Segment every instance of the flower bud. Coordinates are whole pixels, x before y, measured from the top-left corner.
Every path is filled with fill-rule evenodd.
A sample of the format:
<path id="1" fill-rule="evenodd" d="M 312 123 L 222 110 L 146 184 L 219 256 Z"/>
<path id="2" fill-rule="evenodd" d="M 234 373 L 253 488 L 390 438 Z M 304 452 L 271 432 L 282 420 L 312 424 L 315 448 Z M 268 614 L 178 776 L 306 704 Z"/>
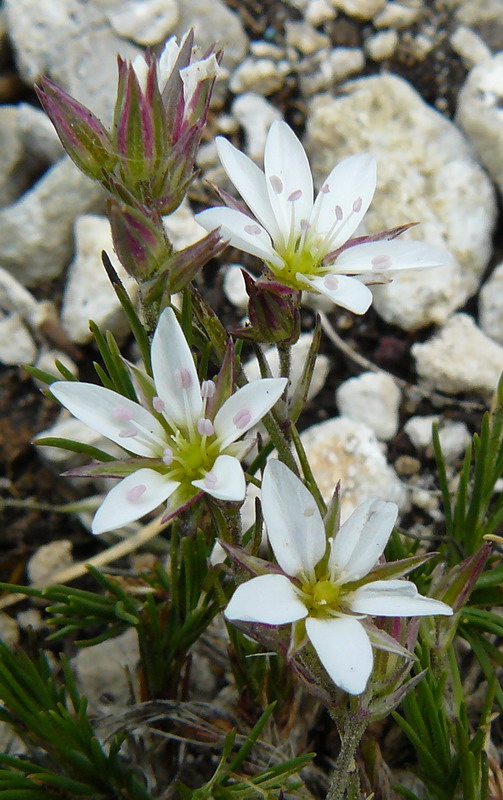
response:
<path id="1" fill-rule="evenodd" d="M 299 307 L 300 293 L 280 283 L 269 281 L 256 281 L 246 272 L 242 271 L 247 293 L 249 297 L 248 312 L 250 326 L 232 332 L 237 336 L 258 342 L 294 344 L 300 335 L 300 316 Z"/>
<path id="2" fill-rule="evenodd" d="M 134 207 L 118 202 L 114 199 L 108 199 L 107 210 L 111 225 L 114 248 L 122 264 L 128 273 L 140 283 L 150 280 L 156 275 L 163 272 L 172 253 L 172 247 L 165 233 L 161 218 L 154 218 L 143 208 Z"/>

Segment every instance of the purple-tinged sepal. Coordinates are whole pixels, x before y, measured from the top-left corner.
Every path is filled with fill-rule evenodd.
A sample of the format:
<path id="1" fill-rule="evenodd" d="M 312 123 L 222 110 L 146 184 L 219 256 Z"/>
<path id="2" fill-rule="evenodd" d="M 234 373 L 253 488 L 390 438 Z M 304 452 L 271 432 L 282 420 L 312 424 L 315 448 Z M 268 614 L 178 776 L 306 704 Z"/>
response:
<path id="1" fill-rule="evenodd" d="M 164 272 L 169 268 L 169 260 L 173 255 L 172 246 L 166 234 L 161 218 L 157 215 L 151 215 L 146 207 L 134 207 L 125 203 L 120 203 L 114 199 L 109 199 L 107 205 L 108 216 L 110 220 L 114 249 L 119 259 L 126 270 L 137 282 L 143 283 Z"/>
<path id="2" fill-rule="evenodd" d="M 299 309 L 301 293 L 275 281 L 256 281 L 243 269 L 242 274 L 245 282 L 245 286 L 249 299 L 248 308 L 249 326 L 232 331 L 236 336 L 262 343 L 271 343 L 296 344 L 300 334 L 300 313 Z"/>

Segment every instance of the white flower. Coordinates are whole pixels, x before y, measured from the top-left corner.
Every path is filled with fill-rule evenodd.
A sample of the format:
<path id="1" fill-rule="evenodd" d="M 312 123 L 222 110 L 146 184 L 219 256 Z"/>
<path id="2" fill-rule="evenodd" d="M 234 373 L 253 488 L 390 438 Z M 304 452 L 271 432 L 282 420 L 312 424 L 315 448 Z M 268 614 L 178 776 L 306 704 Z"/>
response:
<path id="1" fill-rule="evenodd" d="M 360 505 L 340 528 L 335 539 L 327 541 L 325 528 L 315 500 L 299 479 L 282 462 L 271 460 L 265 469 L 262 487 L 262 506 L 269 539 L 277 561 L 285 574 L 260 575 L 238 586 L 225 612 L 227 619 L 274 625 L 303 621 L 305 632 L 334 683 L 350 694 L 362 694 L 374 665 L 371 641 L 365 627 L 366 615 L 397 617 L 438 614 L 451 615 L 453 610 L 441 601 L 421 596 L 412 582 L 396 579 L 363 581 L 381 557 L 397 517 L 397 505 L 378 499 L 371 499 Z"/>
<path id="2" fill-rule="evenodd" d="M 365 313 L 372 300 L 371 290 L 357 276 L 368 282 L 387 280 L 394 271 L 444 265 L 452 260 L 444 250 L 416 241 L 379 240 L 352 244 L 348 241 L 361 222 L 372 200 L 376 185 L 376 161 L 370 154 L 350 156 L 333 168 L 313 203 L 313 182 L 308 159 L 301 143 L 286 123 L 276 120 L 270 128 L 265 147 L 263 172 L 250 159 L 221 137 L 216 139 L 219 156 L 224 169 L 254 215 L 254 219 L 236 208 L 218 207 L 206 210 L 197 215 L 197 221 L 208 231 L 219 227 L 222 235 L 230 244 L 263 260 L 277 280 L 293 288 L 324 294 L 341 306 L 359 314 Z"/>
<path id="3" fill-rule="evenodd" d="M 278 400 L 285 388 L 286 379 L 261 379 L 246 385 L 233 394 L 218 409 L 211 406 L 216 384 L 207 380 L 200 386 L 193 358 L 182 330 L 172 309 L 167 308 L 162 313 L 153 339 L 151 351 L 153 382 L 144 376 L 148 390 L 142 405 L 102 386 L 79 382 L 55 382 L 50 388 L 53 395 L 78 419 L 139 458 L 118 463 L 126 476 L 107 495 L 93 520 L 93 533 L 100 533 L 120 527 L 145 515 L 174 494 L 180 502 L 188 501 L 202 490 L 218 500 L 243 501 L 245 494 L 245 479 L 238 457 L 243 450 L 243 443 L 235 442 L 262 418 Z"/>

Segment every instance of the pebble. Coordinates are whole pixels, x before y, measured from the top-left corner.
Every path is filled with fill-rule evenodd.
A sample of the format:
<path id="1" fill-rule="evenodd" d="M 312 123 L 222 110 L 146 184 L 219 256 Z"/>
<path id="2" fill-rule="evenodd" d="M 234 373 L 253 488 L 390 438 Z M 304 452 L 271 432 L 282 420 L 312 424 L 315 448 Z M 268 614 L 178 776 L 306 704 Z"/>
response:
<path id="1" fill-rule="evenodd" d="M 114 254 L 109 222 L 106 218 L 94 215 L 82 215 L 75 222 L 75 237 L 76 251 L 74 259 L 69 268 L 63 300 L 61 319 L 63 326 L 71 341 L 77 344 L 85 344 L 93 339 L 88 323 L 91 319 L 103 330 L 110 330 L 119 341 L 123 340 L 129 332 L 129 327 L 121 305 L 107 275 L 102 263 L 101 252 L 106 251 L 133 301 L 137 294 L 137 284 L 120 265 Z"/>
<path id="2" fill-rule="evenodd" d="M 224 275 L 223 282 L 223 290 L 228 300 L 238 309 L 243 312 L 247 310 L 248 306 L 248 296 L 245 287 L 242 271 L 243 267 L 239 264 L 229 264 L 222 267 L 222 271 Z"/>
<path id="3" fill-rule="evenodd" d="M 486 44 L 495 51 L 503 50 L 503 0 L 469 0 L 461 0 L 453 5 L 453 13 L 455 20 L 462 24 L 475 28 L 483 37 Z"/>
<path id="4" fill-rule="evenodd" d="M 114 712 L 129 705 L 131 700 L 131 683 L 133 679 L 139 662 L 138 637 L 135 628 L 129 628 L 122 634 L 93 646 L 80 649 L 76 656 L 71 659 L 71 664 L 75 672 L 78 686 L 82 694 L 89 700 L 89 713 L 98 713 L 106 710 L 110 712 L 112 706 Z"/>
<path id="5" fill-rule="evenodd" d="M 303 371 L 312 339 L 312 333 L 303 333 L 291 349 L 291 379 L 288 393 L 290 397 L 294 394 Z M 325 384 L 326 378 L 330 368 L 329 358 L 322 354 L 317 355 L 311 383 L 307 399 L 312 400 L 321 390 Z M 280 371 L 278 350 L 274 347 L 265 351 L 264 355 L 271 369 L 273 377 L 279 377 Z M 253 358 L 244 364 L 244 371 L 249 381 L 258 380 L 261 376 L 257 358 Z"/>
<path id="6" fill-rule="evenodd" d="M 316 27 L 322 25 L 326 22 L 332 20 L 336 17 L 337 13 L 336 11 L 328 0 L 309 0 L 304 11 L 304 19 Z"/>
<path id="7" fill-rule="evenodd" d="M 399 409 L 401 398 L 400 390 L 391 376 L 383 372 L 365 372 L 358 377 L 352 378 L 342 383 L 336 391 L 336 402 L 340 414 L 355 421 L 364 423 L 372 429 L 379 440 L 390 441 L 398 431 L 399 421 Z"/>
<path id="8" fill-rule="evenodd" d="M 431 415 L 422 417 L 412 417 L 404 424 L 404 430 L 417 450 L 425 450 L 428 457 L 432 458 L 434 454 L 433 445 L 432 427 L 434 423 L 439 424 L 439 440 L 445 461 L 449 464 L 455 464 L 464 453 L 471 440 L 469 431 L 465 423 L 442 418 L 437 415 Z"/>
<path id="9" fill-rule="evenodd" d="M 399 42 L 399 37 L 397 31 L 392 29 L 390 30 L 384 30 L 377 33 L 370 37 L 365 43 L 365 50 L 368 57 L 377 62 L 392 58 Z"/>
<path id="10" fill-rule="evenodd" d="M 19 628 L 16 620 L 3 611 L 0 611 L 0 641 L 9 647 L 13 647 L 19 642 L 20 636 Z"/>
<path id="11" fill-rule="evenodd" d="M 334 7 L 351 17 L 366 21 L 370 20 L 384 8 L 387 0 L 331 0 Z"/>
<path id="12" fill-rule="evenodd" d="M 467 26 L 460 25 L 451 35 L 449 40 L 452 48 L 461 58 L 466 68 L 470 69 L 479 64 L 491 58 L 491 51 L 482 38 L 477 33 Z"/>
<path id="13" fill-rule="evenodd" d="M 321 52 L 309 59 L 305 59 L 299 67 L 301 92 L 308 97 L 332 88 L 349 77 L 356 75 L 362 71 L 365 65 L 365 57 L 363 52 L 360 48 L 338 47 L 329 52 Z"/>
<path id="14" fill-rule="evenodd" d="M 321 49 L 325 49 L 329 47 L 331 42 L 330 37 L 316 30 L 313 25 L 306 21 L 290 22 L 286 21 L 285 26 L 286 42 L 287 46 L 294 48 L 304 55 L 309 55 L 314 53 Z"/>
<path id="15" fill-rule="evenodd" d="M 169 238 L 175 250 L 180 250 L 194 243 L 206 235 L 207 231 L 198 224 L 189 203 L 185 200 L 180 207 L 170 215 L 163 217 L 163 223 Z"/>
<path id="16" fill-rule="evenodd" d="M 245 135 L 245 149 L 248 156 L 257 162 L 262 162 L 266 138 L 270 127 L 275 120 L 282 120 L 282 113 L 266 99 L 262 95 L 250 92 L 237 96 L 232 105 L 232 114 L 243 128 Z"/>
<path id="17" fill-rule="evenodd" d="M 480 159 L 501 191 L 503 191 L 503 130 L 502 121 L 503 89 L 503 51 L 479 64 L 472 69 L 459 93 L 456 117 L 457 122 L 472 142 Z"/>
<path id="18" fill-rule="evenodd" d="M 267 58 L 256 59 L 248 57 L 238 66 L 232 75 L 229 82 L 229 89 L 235 94 L 239 94 L 245 92 L 254 92 L 267 96 L 277 91 L 283 86 L 285 74 L 290 70 L 286 61 L 276 62 L 271 59 Z"/>
<path id="19" fill-rule="evenodd" d="M 364 219 L 370 234 L 411 221 L 420 221 L 420 226 L 407 234 L 408 238 L 423 240 L 433 245 L 447 247 L 457 261 L 443 267 L 430 270 L 405 272 L 388 284 L 374 288 L 374 304 L 378 314 L 388 322 L 412 331 L 433 323 L 441 324 L 475 292 L 492 250 L 492 234 L 496 213 L 495 195 L 491 183 L 462 134 L 450 121 L 427 105 L 413 87 L 401 78 L 391 75 L 364 77 L 347 84 L 341 96 L 319 95 L 309 103 L 305 143 L 318 185 L 323 181 L 335 164 L 352 153 L 371 152 L 378 158 L 378 184 L 374 200 Z"/>
<path id="20" fill-rule="evenodd" d="M 503 368 L 503 346 L 495 342 L 484 334 L 469 315 L 462 313 L 455 315 L 430 339 L 423 343 L 415 343 L 412 348 L 412 354 L 415 360 L 417 372 L 427 386 L 449 394 L 455 394 L 461 392 L 472 392 L 489 400 L 496 387 Z"/>
<path id="21" fill-rule="evenodd" d="M 421 0 L 409 0 L 405 5 L 399 2 L 388 2 L 381 11 L 376 14 L 372 21 L 374 27 L 378 29 L 387 28 L 392 28 L 396 30 L 401 30 L 411 26 L 417 22 L 424 12 L 424 6 Z"/>
<path id="22" fill-rule="evenodd" d="M 171 33 L 178 20 L 179 10 L 176 0 L 127 0 L 115 6 L 108 12 L 107 16 L 114 31 L 120 36 L 145 46 L 157 44 L 166 40 Z"/>
<path id="23" fill-rule="evenodd" d="M 421 468 L 421 462 L 417 458 L 406 455 L 401 455 L 396 460 L 394 466 L 398 475 L 405 477 L 410 477 L 417 474 Z"/>
<path id="24" fill-rule="evenodd" d="M 345 417 L 339 417 L 313 426 L 302 432 L 301 439 L 308 459 L 325 501 L 330 500 L 337 482 L 341 480 L 341 513 L 344 521 L 360 503 L 372 497 L 377 497 L 396 502 L 402 512 L 409 508 L 409 502 L 406 487 L 399 479 L 395 471 L 387 462 L 382 447 L 371 428 L 364 424 Z"/>
<path id="25" fill-rule="evenodd" d="M 27 574 L 31 585 L 40 585 L 47 584 L 56 573 L 73 565 L 72 548 L 73 546 L 70 540 L 62 539 L 53 541 L 48 544 L 41 547 L 32 555 L 27 564 Z"/>
<path id="26" fill-rule="evenodd" d="M 479 295 L 479 320 L 480 326 L 485 333 L 493 339 L 503 345 L 503 263 L 497 266 L 485 284 L 483 285 Z"/>
<path id="27" fill-rule="evenodd" d="M 73 225 L 75 216 L 101 208 L 103 200 L 103 190 L 80 172 L 66 156 L 47 171 L 33 187 L 23 195 L 21 199 L 0 211 L 0 264 L 9 271 L 14 273 L 19 281 L 28 287 L 58 276 L 70 258 L 73 246 Z"/>
<path id="28" fill-rule="evenodd" d="M 9 313 L 4 315 L 0 312 L 0 363 L 10 366 L 25 364 L 33 364 L 37 354 L 37 347 L 21 316 L 16 312 Z"/>

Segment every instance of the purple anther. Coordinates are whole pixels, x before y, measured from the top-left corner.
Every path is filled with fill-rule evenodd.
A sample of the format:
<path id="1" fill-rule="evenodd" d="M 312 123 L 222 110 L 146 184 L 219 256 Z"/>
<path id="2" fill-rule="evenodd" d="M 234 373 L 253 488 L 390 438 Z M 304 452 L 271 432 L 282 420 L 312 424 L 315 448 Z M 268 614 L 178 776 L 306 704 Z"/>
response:
<path id="1" fill-rule="evenodd" d="M 127 500 L 132 503 L 136 503 L 140 499 L 147 489 L 146 485 L 141 484 L 131 488 L 127 493 Z"/>
<path id="2" fill-rule="evenodd" d="M 360 212 L 362 207 L 362 199 L 363 198 L 359 197 L 353 202 L 353 211 L 356 213 Z"/>
<path id="3" fill-rule="evenodd" d="M 330 186 L 326 183 L 321 187 L 320 192 L 324 194 L 328 194 L 330 191 Z"/>
<path id="4" fill-rule="evenodd" d="M 249 234 L 252 235 L 259 235 L 262 231 L 261 227 L 255 224 L 248 224 L 244 226 L 244 231 Z"/>
<path id="5" fill-rule="evenodd" d="M 283 183 L 280 177 L 276 175 L 272 175 L 269 177 L 269 181 L 274 192 L 279 195 L 283 192 Z"/>
<path id="6" fill-rule="evenodd" d="M 310 229 L 311 227 L 311 225 L 308 220 L 304 219 L 301 219 L 300 222 L 300 227 L 302 231 L 306 231 Z"/>
<path id="7" fill-rule="evenodd" d="M 340 205 L 336 205 L 334 210 L 336 219 L 340 222 L 343 218 L 343 210 L 341 206 Z"/>
<path id="8" fill-rule="evenodd" d="M 179 389 L 189 389 L 192 383 L 192 378 L 189 371 L 185 368 L 180 368 L 176 370 L 174 374 L 176 386 Z"/>
<path id="9" fill-rule="evenodd" d="M 153 407 L 156 412 L 161 413 L 164 411 L 165 407 L 165 403 L 160 397 L 156 396 L 154 397 L 153 398 L 152 403 Z"/>
<path id="10" fill-rule="evenodd" d="M 115 419 L 122 421 L 129 421 L 134 417 L 133 411 L 125 407 L 117 406 L 119 407 L 114 408 L 112 413 Z"/>
<path id="11" fill-rule="evenodd" d="M 214 395 L 216 390 L 216 386 L 214 380 L 206 380 L 201 382 L 201 395 L 203 399 L 211 399 Z"/>
<path id="12" fill-rule="evenodd" d="M 297 200 L 301 197 L 303 193 L 302 190 L 298 189 L 293 191 L 292 191 L 288 197 L 289 201 L 293 202 Z"/>
<path id="13" fill-rule="evenodd" d="M 247 409 L 242 409 L 237 412 L 233 418 L 233 422 L 238 429 L 242 429 L 246 427 L 250 423 L 251 419 L 251 412 Z"/>
<path id="14" fill-rule="evenodd" d="M 392 260 L 389 255 L 385 254 L 381 254 L 376 256 L 371 259 L 371 265 L 373 269 L 378 270 L 384 270 L 389 269 L 392 265 Z"/>
<path id="15" fill-rule="evenodd" d="M 214 432 L 214 427 L 212 421 L 206 418 L 199 418 L 197 425 L 197 430 L 201 436 L 211 436 Z"/>
<path id="16" fill-rule="evenodd" d="M 168 466 L 172 465 L 173 459 L 173 454 L 172 450 L 168 447 L 164 449 L 162 457 L 162 461 Z"/>
<path id="17" fill-rule="evenodd" d="M 339 286 L 339 281 L 336 276 L 332 274 L 328 274 L 324 279 L 324 285 L 327 289 L 332 290 L 336 290 Z"/>
<path id="18" fill-rule="evenodd" d="M 133 426 L 129 427 L 131 428 L 125 428 L 121 430 L 120 430 L 118 434 L 119 438 L 131 438 L 135 437 L 138 433 L 137 429 Z"/>
<path id="19" fill-rule="evenodd" d="M 207 488 L 210 489 L 215 489 L 218 484 L 218 480 L 217 476 L 213 473 L 212 472 L 208 472 L 204 478 L 204 482 Z"/>

